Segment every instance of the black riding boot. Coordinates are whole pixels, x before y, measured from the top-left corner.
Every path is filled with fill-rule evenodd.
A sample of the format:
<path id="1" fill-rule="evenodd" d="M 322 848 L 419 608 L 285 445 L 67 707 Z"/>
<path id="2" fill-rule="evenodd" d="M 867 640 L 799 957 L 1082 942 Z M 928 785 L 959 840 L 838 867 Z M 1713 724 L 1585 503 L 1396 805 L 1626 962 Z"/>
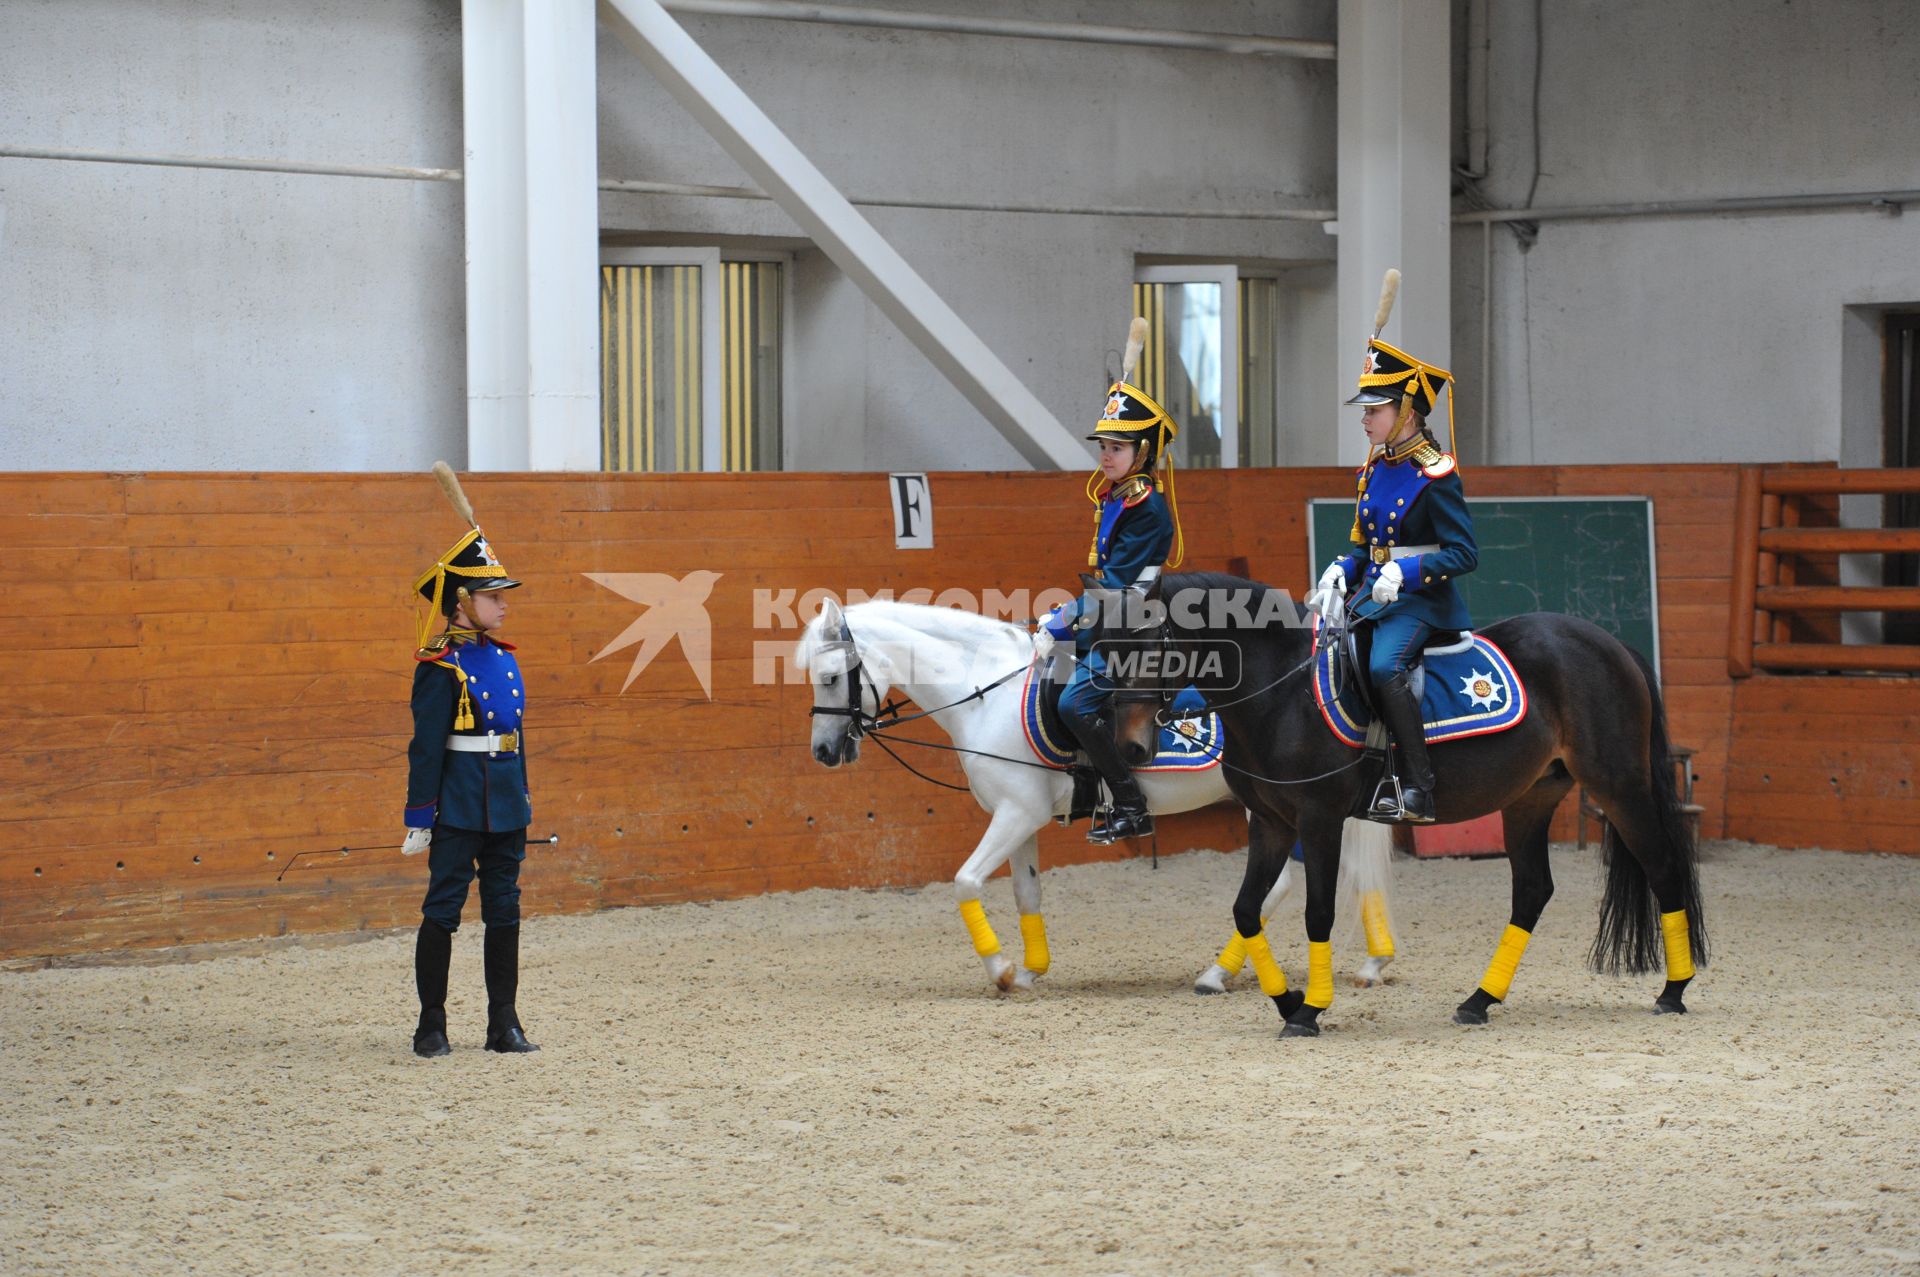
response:
<path id="1" fill-rule="evenodd" d="M 1372 815 L 1376 820 L 1384 818 L 1391 823 L 1433 824 L 1435 816 L 1433 792 L 1435 781 L 1425 740 L 1423 718 L 1418 698 L 1414 694 L 1409 676 L 1403 673 L 1376 688 L 1376 698 L 1383 719 L 1392 736 L 1400 757 L 1401 805 L 1395 812 L 1389 797 L 1383 796 L 1373 809 Z"/>
<path id="2" fill-rule="evenodd" d="M 1112 736 L 1111 721 L 1104 715 L 1072 723 L 1077 739 L 1107 784 L 1112 797 L 1112 804 L 1104 819 L 1096 818 L 1088 833 L 1088 842 L 1105 845 L 1126 838 L 1150 835 L 1155 827 L 1143 794 Z"/>
<path id="3" fill-rule="evenodd" d="M 514 1005 L 517 994 L 519 925 L 486 927 L 484 946 L 484 968 L 489 1008 L 489 1022 L 485 1045 L 485 1050 L 504 1053 L 525 1053 L 539 1050 L 538 1046 L 528 1041 L 516 1014 Z"/>
<path id="4" fill-rule="evenodd" d="M 415 971 L 421 1011 L 413 1042 L 413 1051 L 424 1058 L 450 1055 L 450 1047 L 446 1034 L 445 1000 L 447 991 L 453 935 L 435 923 L 423 920 L 416 939 Z"/>

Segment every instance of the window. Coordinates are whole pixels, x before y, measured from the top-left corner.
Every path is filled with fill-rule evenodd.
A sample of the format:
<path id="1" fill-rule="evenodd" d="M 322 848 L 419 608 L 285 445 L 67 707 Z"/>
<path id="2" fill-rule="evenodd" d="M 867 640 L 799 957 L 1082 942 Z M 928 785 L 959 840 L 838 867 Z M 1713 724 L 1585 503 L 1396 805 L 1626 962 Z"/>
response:
<path id="1" fill-rule="evenodd" d="M 1277 374 L 1279 291 L 1276 279 L 1250 276 L 1233 265 L 1146 266 L 1138 269 L 1134 291 L 1134 313 L 1149 319 L 1149 342 L 1134 376 L 1137 384 L 1167 409 L 1181 429 L 1172 451 L 1177 466 L 1204 467 L 1276 464 Z"/>
<path id="2" fill-rule="evenodd" d="M 715 249 L 604 249 L 601 292 L 603 469 L 622 471 L 779 470 L 782 456 L 782 406 L 783 258 L 776 255 L 732 254 Z"/>

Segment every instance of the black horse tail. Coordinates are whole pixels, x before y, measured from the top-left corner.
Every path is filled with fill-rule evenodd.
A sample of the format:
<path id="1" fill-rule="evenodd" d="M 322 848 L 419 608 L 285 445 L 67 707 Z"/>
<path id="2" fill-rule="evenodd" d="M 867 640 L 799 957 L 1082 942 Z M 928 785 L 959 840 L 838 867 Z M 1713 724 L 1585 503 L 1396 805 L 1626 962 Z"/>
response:
<path id="1" fill-rule="evenodd" d="M 1622 844 L 1610 820 L 1603 829 L 1603 856 L 1607 870 L 1607 882 L 1601 906 L 1599 928 L 1587 961 L 1591 969 L 1612 974 L 1642 974 L 1659 968 L 1664 958 L 1664 938 L 1659 924 L 1658 905 L 1640 858 Z M 1646 684 L 1650 700 L 1649 755 L 1650 787 L 1661 834 L 1681 880 L 1693 960 L 1698 967 L 1707 964 L 1709 945 L 1700 893 L 1695 846 L 1674 783 L 1664 705 L 1653 670 L 1645 657 L 1629 648 Z M 1657 854 L 1657 849 L 1644 848 L 1642 853 Z"/>

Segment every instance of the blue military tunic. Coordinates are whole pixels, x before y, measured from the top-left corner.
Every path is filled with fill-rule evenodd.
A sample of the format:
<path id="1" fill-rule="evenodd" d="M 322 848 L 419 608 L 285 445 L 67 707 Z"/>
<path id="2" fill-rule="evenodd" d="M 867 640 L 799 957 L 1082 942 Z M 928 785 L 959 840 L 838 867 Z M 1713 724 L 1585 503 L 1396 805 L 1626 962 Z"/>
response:
<path id="1" fill-rule="evenodd" d="M 1477 547 L 1463 489 L 1453 456 L 1441 453 L 1438 460 L 1424 466 L 1411 459 L 1394 462 L 1376 458 L 1359 471 L 1365 489 L 1357 502 L 1359 540 L 1352 551 L 1335 561 L 1343 568 L 1358 614 L 1369 618 L 1408 617 L 1437 629 L 1465 629 L 1471 626 L 1469 613 L 1453 582 L 1477 567 Z M 1382 608 L 1366 600 L 1384 565 L 1381 559 L 1399 547 L 1435 546 L 1439 549 L 1398 559 L 1404 577 L 1398 599 Z"/>
<path id="2" fill-rule="evenodd" d="M 1167 502 L 1150 477 L 1141 474 L 1114 486 L 1103 494 L 1095 543 L 1095 578 L 1102 590 L 1119 591 L 1135 586 L 1158 575 L 1174 545 L 1174 521 Z M 1085 593 L 1050 619 L 1047 626 L 1058 640 L 1073 635 L 1077 651 L 1082 657 L 1061 697 L 1062 714 L 1090 717 L 1097 713 L 1115 689 L 1103 676 L 1103 663 L 1093 649 L 1098 627 L 1074 628 L 1081 616 L 1090 616 L 1095 604 Z"/>
<path id="3" fill-rule="evenodd" d="M 525 686 L 511 646 L 485 634 L 472 641 L 419 652 L 411 697 L 415 730 L 409 748 L 409 778 L 404 823 L 411 828 L 442 826 L 481 832 L 521 831 L 531 823 L 531 805 L 524 751 Z M 490 732 L 501 738 L 512 734 L 512 749 L 473 752 L 448 750 L 447 740 L 450 735 L 486 738 Z M 455 726 L 464 682 L 470 725 Z"/>

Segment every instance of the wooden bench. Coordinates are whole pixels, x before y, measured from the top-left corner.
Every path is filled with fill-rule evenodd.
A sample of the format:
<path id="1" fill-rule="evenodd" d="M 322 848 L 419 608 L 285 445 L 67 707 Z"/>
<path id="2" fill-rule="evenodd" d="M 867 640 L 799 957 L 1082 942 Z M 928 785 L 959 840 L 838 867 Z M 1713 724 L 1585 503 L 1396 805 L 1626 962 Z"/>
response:
<path id="1" fill-rule="evenodd" d="M 1676 790 L 1680 797 L 1682 814 L 1690 837 L 1697 843 L 1703 807 L 1694 801 L 1694 777 L 1691 767 L 1691 760 L 1697 751 L 1690 747 L 1671 747 L 1668 757 L 1669 764 L 1678 767 Z M 1599 823 L 1599 829 L 1604 830 L 1606 820 L 1605 813 L 1590 801 L 1586 788 L 1581 786 L 1578 796 L 1577 831 L 1577 846 L 1584 851 L 1587 844 L 1587 821 L 1590 815 Z"/>

